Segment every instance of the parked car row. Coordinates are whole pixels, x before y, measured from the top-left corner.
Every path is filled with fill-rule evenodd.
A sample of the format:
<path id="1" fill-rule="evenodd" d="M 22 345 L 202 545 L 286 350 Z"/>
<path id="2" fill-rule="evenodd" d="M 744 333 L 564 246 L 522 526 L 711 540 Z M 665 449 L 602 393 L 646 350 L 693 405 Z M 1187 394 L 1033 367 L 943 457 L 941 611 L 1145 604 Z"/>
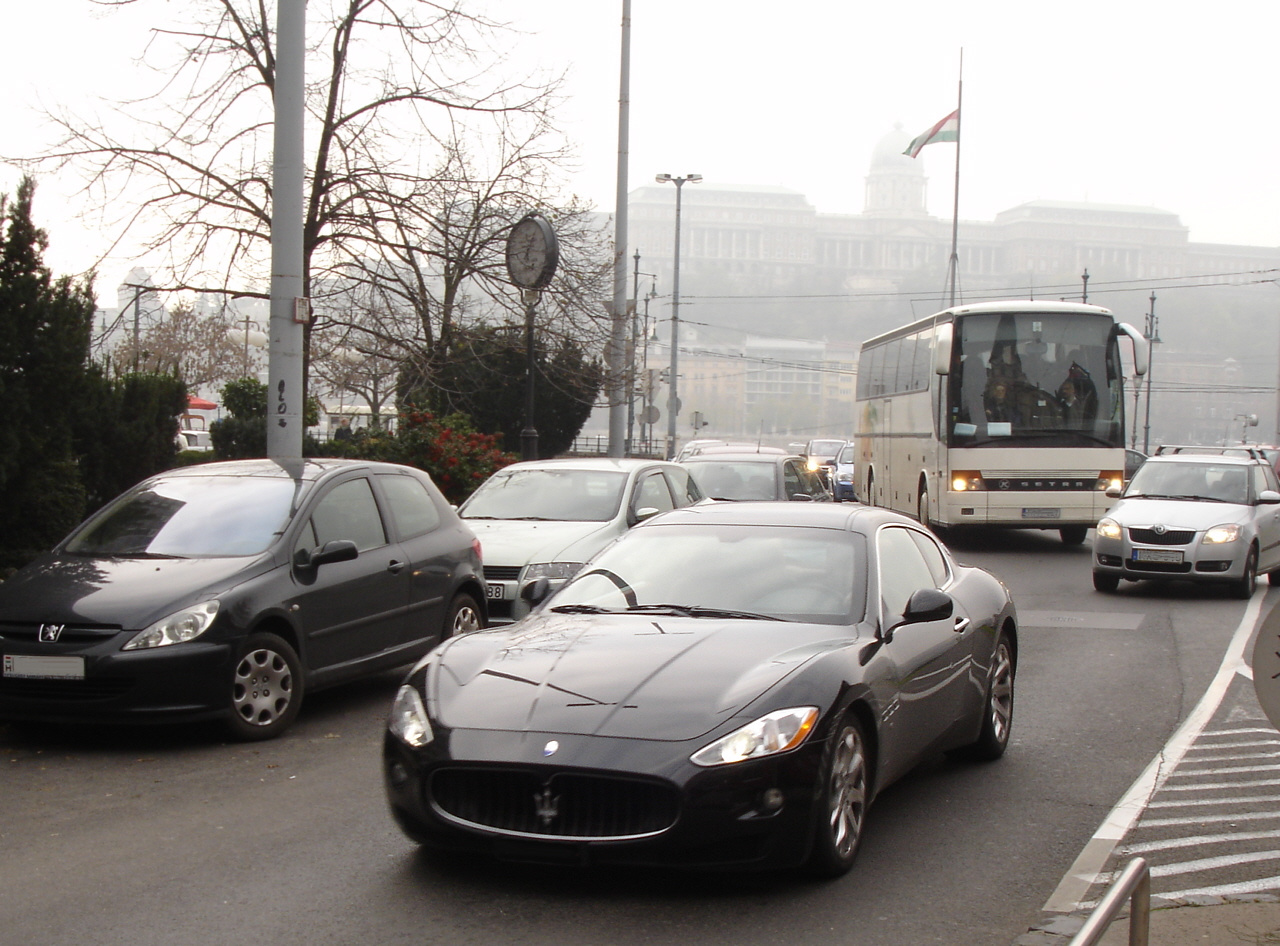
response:
<path id="1" fill-rule="evenodd" d="M 824 877 L 848 871 L 860 845 L 868 809 L 883 789 L 928 756 L 945 750 L 976 759 L 998 759 L 1010 741 L 1018 644 L 1016 609 L 1004 585 L 984 570 L 962 564 L 925 527 L 890 511 L 837 503 L 803 458 L 768 448 L 708 448 L 683 462 L 608 458 L 519 462 L 498 471 L 455 511 L 422 470 L 355 460 L 237 461 L 188 466 L 147 479 L 93 515 L 58 546 L 0 584 L 0 719 L 99 724 L 222 719 L 239 739 L 267 739 L 284 733 L 313 689 L 412 664 L 393 701 L 384 739 L 383 768 L 387 804 L 407 836 L 429 847 L 539 860 L 799 868 Z"/>

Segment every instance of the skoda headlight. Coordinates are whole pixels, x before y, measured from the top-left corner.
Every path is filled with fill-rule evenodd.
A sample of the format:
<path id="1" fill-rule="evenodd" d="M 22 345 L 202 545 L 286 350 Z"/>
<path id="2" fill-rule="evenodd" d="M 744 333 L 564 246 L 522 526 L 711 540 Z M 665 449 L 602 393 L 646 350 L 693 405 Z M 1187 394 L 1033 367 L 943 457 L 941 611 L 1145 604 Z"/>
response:
<path id="1" fill-rule="evenodd" d="M 752 722 L 707 746 L 691 756 L 691 761 L 700 766 L 707 767 L 730 764 L 776 754 L 799 746 L 808 736 L 816 724 L 819 713 L 817 707 L 799 707 L 775 711 Z"/>
<path id="2" fill-rule="evenodd" d="M 219 602 L 215 599 L 176 612 L 156 622 L 137 634 L 124 645 L 123 650 L 142 650 L 190 641 L 198 637 L 210 627 L 219 609 Z"/>
<path id="3" fill-rule="evenodd" d="M 1100 520 L 1097 525 L 1095 530 L 1098 537 L 1110 539 L 1119 539 L 1122 535 L 1122 529 L 1118 522 L 1111 518 L 1107 517 Z"/>
<path id="4" fill-rule="evenodd" d="M 388 730 L 407 745 L 414 748 L 420 748 L 430 743 L 434 737 L 422 699 L 414 685 L 405 684 L 400 687 L 394 700 L 388 719 Z"/>
<path id="5" fill-rule="evenodd" d="M 1233 523 L 1219 525 L 1211 528 L 1206 531 L 1203 541 L 1206 544 L 1222 544 L 1237 541 L 1241 536 L 1241 526 Z"/>
<path id="6" fill-rule="evenodd" d="M 584 563 L 578 562 L 551 562 L 531 564 L 527 567 L 524 578 L 527 583 L 539 578 L 546 578 L 552 581 L 565 581 L 575 576 L 582 568 Z"/>

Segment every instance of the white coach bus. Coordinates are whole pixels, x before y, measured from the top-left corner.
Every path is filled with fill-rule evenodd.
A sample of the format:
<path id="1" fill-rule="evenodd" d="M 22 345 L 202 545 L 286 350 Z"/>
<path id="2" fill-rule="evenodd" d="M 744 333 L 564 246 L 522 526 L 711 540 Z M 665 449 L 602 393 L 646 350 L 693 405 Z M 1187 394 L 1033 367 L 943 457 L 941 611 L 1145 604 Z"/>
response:
<path id="1" fill-rule="evenodd" d="M 863 342 L 858 368 L 859 476 L 862 501 L 917 516 L 922 523 L 936 527 L 979 526 L 1057 529 L 1065 543 L 1078 544 L 1111 504 L 1105 489 L 1123 480 L 1125 442 L 1124 383 L 1119 338 L 1126 335 L 1131 341 L 1134 374 L 1146 374 L 1148 351 L 1142 334 L 1132 326 L 1116 322 L 1109 310 L 1094 305 L 1030 301 L 1008 301 L 954 307 Z"/>

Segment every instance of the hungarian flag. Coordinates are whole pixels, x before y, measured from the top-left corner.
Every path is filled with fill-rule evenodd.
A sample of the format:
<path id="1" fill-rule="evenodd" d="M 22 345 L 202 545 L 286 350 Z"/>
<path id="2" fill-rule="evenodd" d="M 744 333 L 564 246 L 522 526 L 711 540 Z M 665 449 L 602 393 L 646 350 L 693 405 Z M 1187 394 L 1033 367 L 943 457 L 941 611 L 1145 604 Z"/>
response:
<path id="1" fill-rule="evenodd" d="M 936 142 L 953 142 L 958 141 L 959 133 L 959 108 L 931 127 L 928 131 L 913 139 L 903 154 L 915 158 L 926 145 Z"/>

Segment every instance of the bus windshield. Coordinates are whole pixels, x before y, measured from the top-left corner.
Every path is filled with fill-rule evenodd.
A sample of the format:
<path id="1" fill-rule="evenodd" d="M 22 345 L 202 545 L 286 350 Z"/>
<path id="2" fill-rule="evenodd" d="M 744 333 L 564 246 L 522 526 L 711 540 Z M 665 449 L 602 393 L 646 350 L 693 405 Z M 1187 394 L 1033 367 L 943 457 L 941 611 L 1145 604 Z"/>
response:
<path id="1" fill-rule="evenodd" d="M 947 442 L 949 446 L 1011 445 L 1057 446 L 1086 445 L 1117 447 L 1124 446 L 1121 366 L 1111 318 L 1106 315 L 1002 312 L 969 314 L 956 317 L 947 414 Z"/>

